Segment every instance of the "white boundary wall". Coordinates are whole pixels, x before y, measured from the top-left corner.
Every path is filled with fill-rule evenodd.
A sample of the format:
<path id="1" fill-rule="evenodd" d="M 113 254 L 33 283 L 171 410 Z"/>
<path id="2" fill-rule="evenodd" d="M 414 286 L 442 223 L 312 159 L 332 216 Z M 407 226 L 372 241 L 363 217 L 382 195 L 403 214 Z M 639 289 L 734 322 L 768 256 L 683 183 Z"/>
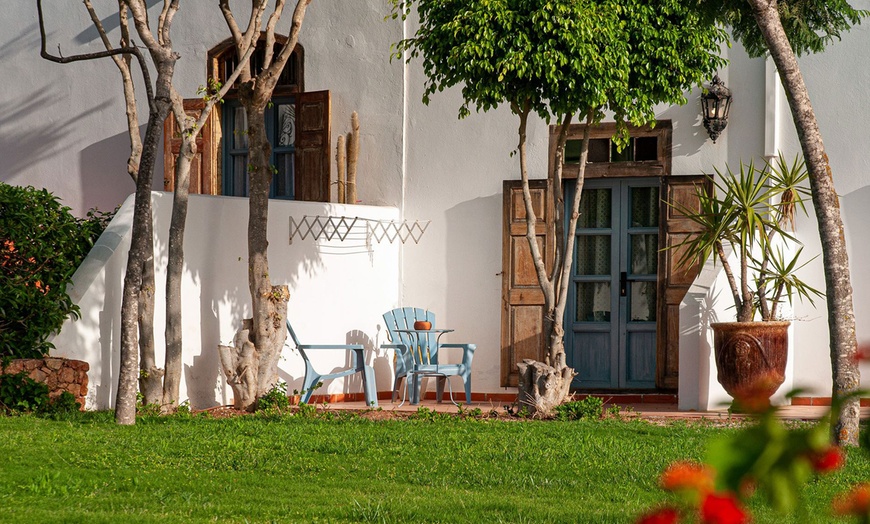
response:
<path id="1" fill-rule="evenodd" d="M 344 242 L 295 238 L 289 243 L 289 216 L 299 220 L 305 215 L 357 216 L 377 220 L 398 220 L 397 208 L 284 201 L 270 201 L 269 226 L 270 277 L 275 284 L 286 283 L 290 289 L 288 316 L 303 344 L 360 343 L 366 346 L 367 363 L 374 366 L 379 391 L 389 391 L 392 381 L 392 351 L 377 349 L 384 341 L 382 313 L 399 305 L 399 243 L 373 242 L 367 247 L 364 234 L 353 233 Z M 191 195 L 185 241 L 185 265 L 182 286 L 183 329 L 183 369 L 180 398 L 198 409 L 230 403 L 233 395 L 220 369 L 217 345 L 230 343 L 241 320 L 251 316 L 247 279 L 247 199 Z M 114 405 L 119 364 L 120 318 L 123 277 L 130 241 L 133 200 L 130 196 L 75 275 L 71 295 L 83 312 L 80 321 L 69 320 L 53 341 L 57 348 L 51 355 L 84 360 L 90 364 L 87 409 L 107 409 Z M 154 192 L 156 280 L 155 326 L 164 327 L 167 239 L 171 209 L 171 194 Z M 288 390 L 300 389 L 304 372 L 301 356 L 286 347 L 279 366 L 280 378 L 288 382 Z M 315 363 L 320 371 L 349 365 L 348 357 L 344 351 L 317 353 Z M 360 378 L 354 376 L 329 382 L 321 392 L 330 394 L 362 392 Z M 162 368 L 165 344 L 161 328 L 155 332 L 157 363 Z"/>

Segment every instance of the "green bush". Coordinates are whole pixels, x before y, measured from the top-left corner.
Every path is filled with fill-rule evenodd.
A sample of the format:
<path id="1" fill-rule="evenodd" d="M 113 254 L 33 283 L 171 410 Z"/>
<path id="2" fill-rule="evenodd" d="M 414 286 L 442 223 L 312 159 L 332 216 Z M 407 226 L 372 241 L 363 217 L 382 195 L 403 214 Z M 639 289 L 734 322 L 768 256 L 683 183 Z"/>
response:
<path id="1" fill-rule="evenodd" d="M 567 402 L 556 407 L 556 415 L 559 420 L 600 419 L 603 413 L 603 402 L 601 398 L 590 396 L 582 400 Z"/>
<path id="2" fill-rule="evenodd" d="M 281 411 L 286 411 L 289 407 L 290 403 L 286 391 L 287 386 L 285 382 L 281 382 L 276 384 L 264 395 L 259 398 L 257 404 L 257 411 L 268 411 L 272 410 Z"/>
<path id="3" fill-rule="evenodd" d="M 13 414 L 17 413 L 58 414 L 67 414 L 79 411 L 80 406 L 74 395 L 65 391 L 52 401 L 49 396 L 49 389 L 47 385 L 36 381 L 28 377 L 27 373 L 22 371 L 16 374 L 0 374 L 0 413 Z"/>
<path id="4" fill-rule="evenodd" d="M 21 187 L 0 183 L 0 361 L 15 358 L 40 358 L 46 355 L 53 346 L 46 339 L 59 330 L 68 315 L 78 316 L 78 309 L 65 291 L 73 274 L 106 225 L 112 214 L 92 211 L 84 219 L 78 219 L 50 192 L 29 187 Z"/>

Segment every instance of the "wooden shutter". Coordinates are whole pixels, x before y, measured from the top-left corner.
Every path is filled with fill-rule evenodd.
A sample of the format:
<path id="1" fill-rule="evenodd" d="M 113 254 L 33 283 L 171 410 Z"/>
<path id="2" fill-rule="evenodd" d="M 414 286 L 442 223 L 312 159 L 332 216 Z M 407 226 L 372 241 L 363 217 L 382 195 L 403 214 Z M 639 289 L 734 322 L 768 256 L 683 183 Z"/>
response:
<path id="1" fill-rule="evenodd" d="M 506 180 L 503 186 L 503 261 L 502 274 L 503 278 L 501 340 L 501 384 L 506 387 L 518 385 L 517 363 L 525 359 L 543 360 L 545 343 L 543 331 L 544 309 L 544 298 L 538 281 L 526 235 L 526 213 L 523 201 L 521 180 Z M 553 202 L 546 180 L 531 180 L 530 185 L 534 211 L 538 220 L 536 233 L 548 270 L 552 267 L 554 252 Z"/>
<path id="2" fill-rule="evenodd" d="M 216 195 L 221 193 L 220 186 L 217 176 L 217 162 L 218 152 L 215 147 L 219 142 L 217 131 L 220 127 L 217 122 L 218 107 L 214 107 L 196 139 L 197 152 L 191 163 L 189 193 Z M 174 191 L 174 172 L 176 160 L 182 144 L 182 138 L 174 116 L 171 113 L 164 123 L 164 191 Z M 200 99 L 187 99 L 183 101 L 185 112 L 195 118 L 199 117 L 206 103 Z"/>
<path id="3" fill-rule="evenodd" d="M 295 179 L 295 200 L 328 202 L 330 193 L 330 144 L 331 139 L 330 118 L 331 108 L 329 91 L 299 93 L 296 98 Z"/>
<path id="4" fill-rule="evenodd" d="M 660 256 L 659 261 L 658 290 L 657 362 L 656 387 L 663 389 L 676 389 L 678 384 L 679 336 L 679 306 L 700 271 L 700 265 L 696 264 L 690 267 L 679 267 L 678 262 L 683 250 L 679 248 L 672 248 L 699 230 L 698 225 L 686 217 L 679 209 L 688 209 L 696 211 L 699 209 L 698 190 L 712 191 L 712 181 L 706 176 L 698 175 L 694 176 L 663 176 L 663 202 L 661 212 Z"/>

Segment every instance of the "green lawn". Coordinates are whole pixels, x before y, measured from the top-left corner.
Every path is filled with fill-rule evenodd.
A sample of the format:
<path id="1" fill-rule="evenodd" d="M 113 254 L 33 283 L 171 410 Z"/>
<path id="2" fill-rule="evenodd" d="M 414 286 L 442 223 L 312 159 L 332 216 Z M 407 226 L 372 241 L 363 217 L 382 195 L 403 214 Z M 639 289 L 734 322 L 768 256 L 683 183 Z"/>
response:
<path id="1" fill-rule="evenodd" d="M 661 428 L 641 421 L 526 422 L 459 420 L 370 421 L 348 417 L 330 421 L 295 417 L 244 417 L 216 420 L 197 417 L 140 419 L 135 427 L 114 426 L 110 414 L 98 413 L 61 421 L 29 417 L 0 417 L 0 522 L 410 522 L 629 523 L 644 508 L 668 499 L 655 485 L 662 468 L 675 459 L 701 459 L 706 441 L 727 430 L 679 424 Z M 861 451 L 850 452 L 847 468 L 812 484 L 807 493 L 813 522 L 830 522 L 829 498 L 857 480 L 870 479 L 870 462 Z M 756 522 L 790 522 L 754 506 Z"/>

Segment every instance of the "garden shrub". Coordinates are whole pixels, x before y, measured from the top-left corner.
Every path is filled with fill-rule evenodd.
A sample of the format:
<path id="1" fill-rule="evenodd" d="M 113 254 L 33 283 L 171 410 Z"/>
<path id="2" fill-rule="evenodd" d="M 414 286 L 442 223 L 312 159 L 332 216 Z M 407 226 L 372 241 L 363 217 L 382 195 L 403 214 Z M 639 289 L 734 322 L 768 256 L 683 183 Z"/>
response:
<path id="1" fill-rule="evenodd" d="M 287 386 L 285 382 L 281 382 L 276 384 L 265 394 L 258 399 L 257 408 L 258 411 L 266 411 L 270 410 L 285 411 L 289 408 L 290 404 L 286 389 Z"/>
<path id="2" fill-rule="evenodd" d="M 43 358 L 54 345 L 46 341 L 48 337 L 59 330 L 67 316 L 78 317 L 78 309 L 65 290 L 73 274 L 110 219 L 112 214 L 91 210 L 86 218 L 78 219 L 70 213 L 70 208 L 62 205 L 57 197 L 46 190 L 0 183 L 0 361 L 15 358 Z"/>
<path id="3" fill-rule="evenodd" d="M 59 396 L 52 400 L 50 399 L 48 385 L 29 378 L 26 372 L 21 372 L 16 374 L 0 374 L 0 414 L 28 413 L 49 414 L 65 414 L 79 411 L 80 406 L 74 395 L 65 390 Z"/>
<path id="4" fill-rule="evenodd" d="M 567 402 L 556 407 L 556 415 L 559 420 L 600 419 L 603 413 L 603 402 L 601 398 L 590 396 L 578 401 L 573 401 Z"/>

